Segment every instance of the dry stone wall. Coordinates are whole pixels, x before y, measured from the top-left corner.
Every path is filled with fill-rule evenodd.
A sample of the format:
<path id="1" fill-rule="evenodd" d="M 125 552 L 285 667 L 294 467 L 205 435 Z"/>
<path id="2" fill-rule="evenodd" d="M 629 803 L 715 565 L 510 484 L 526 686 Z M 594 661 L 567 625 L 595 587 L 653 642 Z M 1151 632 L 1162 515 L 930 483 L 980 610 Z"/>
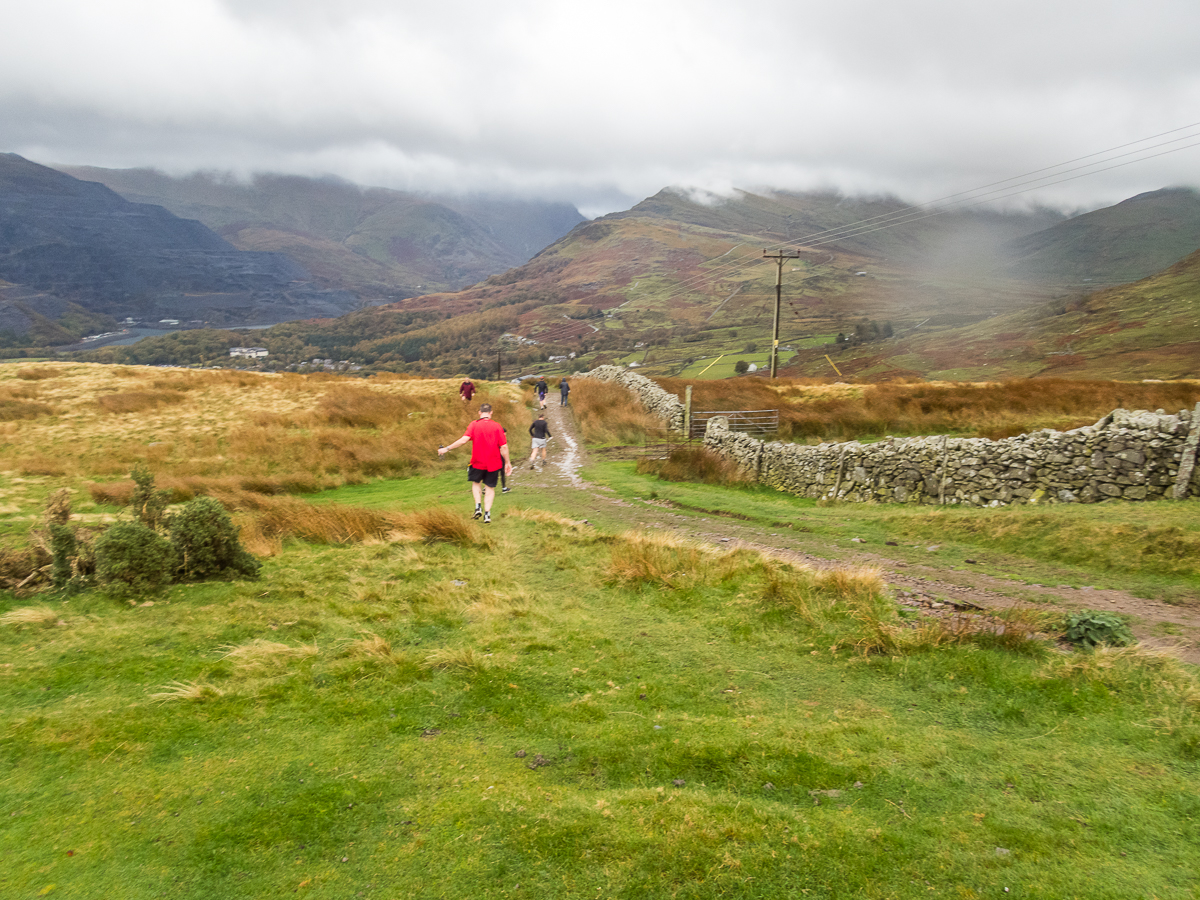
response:
<path id="1" fill-rule="evenodd" d="M 730 431 L 722 419 L 710 420 L 704 445 L 736 462 L 741 470 L 754 474 L 761 483 L 810 498 L 984 506 L 1042 502 L 1096 502 L 1109 499 L 1139 500 L 1200 495 L 1200 480 L 1195 474 L 1196 435 L 1200 435 L 1200 403 L 1195 411 L 1169 414 L 1118 409 L 1093 425 L 1066 432 L 1046 430 L 1001 440 L 932 437 L 893 439 L 871 445 L 853 442 L 806 446 L 777 442 L 768 443 Z"/>
<path id="2" fill-rule="evenodd" d="M 624 367 L 608 365 L 598 367 L 580 376 L 620 384 L 636 396 L 649 411 L 664 421 L 669 429 L 682 431 L 683 426 L 684 408 L 678 397 L 664 390 L 651 380 Z"/>

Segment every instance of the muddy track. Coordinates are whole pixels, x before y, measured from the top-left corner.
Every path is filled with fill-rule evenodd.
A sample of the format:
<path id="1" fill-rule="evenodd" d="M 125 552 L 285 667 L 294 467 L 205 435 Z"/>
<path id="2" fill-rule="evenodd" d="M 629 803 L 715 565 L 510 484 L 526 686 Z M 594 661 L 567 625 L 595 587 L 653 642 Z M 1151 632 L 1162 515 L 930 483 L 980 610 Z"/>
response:
<path id="1" fill-rule="evenodd" d="M 522 494 L 549 494 L 580 518 L 602 514 L 611 515 L 614 507 L 622 507 L 629 526 L 668 530 L 685 537 L 722 546 L 746 546 L 790 561 L 820 567 L 859 565 L 877 566 L 896 593 L 931 608 L 971 608 L 995 610 L 1016 606 L 1078 608 L 1109 610 L 1134 617 L 1133 632 L 1146 645 L 1171 651 L 1189 663 L 1200 665 L 1200 610 L 1176 606 L 1100 586 L 1078 589 L 1070 586 L 1033 584 L 1005 579 L 963 568 L 905 562 L 865 548 L 847 553 L 832 549 L 827 557 L 779 526 L 750 522 L 734 516 L 693 511 L 687 515 L 668 502 L 631 503 L 615 496 L 610 490 L 586 483 L 579 474 L 587 456 L 570 413 L 552 398 L 546 411 L 553 436 L 548 453 L 549 461 L 544 471 L 529 472 L 525 460 L 516 465 L 511 483 L 515 490 L 512 496 L 516 502 Z"/>

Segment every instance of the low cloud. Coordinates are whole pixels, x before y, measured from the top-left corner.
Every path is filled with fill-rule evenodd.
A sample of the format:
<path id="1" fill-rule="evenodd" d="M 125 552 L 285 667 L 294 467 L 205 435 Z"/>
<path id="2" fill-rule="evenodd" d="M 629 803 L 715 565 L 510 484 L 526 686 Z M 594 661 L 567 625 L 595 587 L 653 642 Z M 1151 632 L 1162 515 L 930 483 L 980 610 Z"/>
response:
<path id="1" fill-rule="evenodd" d="M 1155 0 L 1136 7 L 1072 0 L 1051 4 L 1004 0 L 986 6 L 953 2 L 790 2 L 756 14 L 706 0 L 568 5 L 552 2 L 416 4 L 377 0 L 107 0 L 103 5 L 76 0 L 0 1 L 12 40 L 0 60 L 1 147 L 41 161 L 114 166 L 333 174 L 356 181 L 414 190 L 503 192 L 571 201 L 592 214 L 626 206 L 670 184 L 722 195 L 734 187 L 835 188 L 848 192 L 891 193 L 916 201 L 935 198 L 1186 125 L 1200 118 L 1200 6 Z M 1090 207 L 1170 184 L 1198 184 L 1199 146 L 1032 192 L 1031 202 Z"/>

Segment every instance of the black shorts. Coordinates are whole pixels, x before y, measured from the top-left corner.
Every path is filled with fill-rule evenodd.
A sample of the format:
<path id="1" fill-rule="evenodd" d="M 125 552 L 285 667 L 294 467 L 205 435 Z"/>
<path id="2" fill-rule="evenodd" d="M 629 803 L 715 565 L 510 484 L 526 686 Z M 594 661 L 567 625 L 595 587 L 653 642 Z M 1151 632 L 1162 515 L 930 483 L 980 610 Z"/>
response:
<path id="1" fill-rule="evenodd" d="M 474 483 L 478 483 L 482 482 L 486 487 L 496 488 L 499 479 L 500 469 L 489 471 L 484 470 L 473 467 L 468 467 L 468 481 Z"/>

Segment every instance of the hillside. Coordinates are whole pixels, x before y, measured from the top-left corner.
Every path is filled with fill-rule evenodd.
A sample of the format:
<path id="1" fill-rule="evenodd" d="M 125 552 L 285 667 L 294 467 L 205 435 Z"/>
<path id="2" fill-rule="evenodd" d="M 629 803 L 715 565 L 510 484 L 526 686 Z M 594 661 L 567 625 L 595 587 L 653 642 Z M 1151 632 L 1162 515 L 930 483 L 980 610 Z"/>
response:
<path id="1" fill-rule="evenodd" d="M 897 201 L 852 199 L 826 194 L 768 196 L 742 193 L 727 199 L 699 198 L 668 189 L 626 211 L 581 224 L 526 263 L 459 292 L 423 295 L 331 320 L 288 323 L 253 336 L 270 351 L 273 366 L 297 366 L 315 358 L 345 360 L 365 367 L 446 376 L 515 375 L 589 367 L 608 362 L 640 365 L 648 374 L 729 377 L 737 360 L 766 366 L 771 333 L 776 265 L 762 258 L 763 247 L 779 247 L 781 235 L 811 234 L 902 209 Z M 952 376 L 960 369 L 976 379 L 1062 368 L 1065 348 L 1042 349 L 1007 319 L 1052 322 L 1056 311 L 1081 302 L 1082 295 L 1048 282 L 1002 276 L 1003 250 L 1015 235 L 1045 233 L 1051 213 L 998 213 L 966 212 L 799 249 L 797 259 L 784 267 L 780 334 L 783 360 L 794 374 L 835 376 L 828 353 L 843 372 L 866 378 Z M 136 362 L 201 362 L 246 338 L 228 334 L 206 336 L 204 349 L 181 338 L 161 340 L 96 358 Z M 1149 302 L 1142 320 L 1156 323 L 1159 314 Z M 1162 359 L 1152 372 L 1178 371 Z M 1153 342 L 1156 325 L 1144 334 Z"/>
<path id="2" fill-rule="evenodd" d="M 1131 282 L 1160 272 L 1200 248 L 1200 191 L 1188 188 L 1173 188 L 1140 194 L 1115 205 L 1071 218 L 1037 233 L 1013 240 L 1008 246 L 1015 259 L 1010 268 L 1014 275 L 1036 280 L 1078 285 Z"/>
<path id="3" fill-rule="evenodd" d="M 0 291 L 1 316 L 16 340 L 31 334 L 36 340 L 39 315 L 72 332 L 68 318 L 74 308 L 108 318 L 200 320 L 220 324 L 264 324 L 317 315 L 338 315 L 360 305 L 351 294 L 318 289 L 303 268 L 281 253 L 239 251 L 199 222 L 178 217 L 158 206 L 129 202 L 103 185 L 84 182 L 9 153 L 0 155 L 0 278 L 9 284 Z"/>
<path id="4" fill-rule="evenodd" d="M 1036 377 L 1041 375 L 1123 379 L 1154 378 L 1167 379 L 1200 377 L 1200 250 L 1153 277 L 1003 314 L 972 325 L 926 333 L 920 329 L 881 344 L 835 351 L 834 359 L 844 373 L 871 380 L 916 375 L 932 378 L 963 380 Z M 829 369 L 822 353 L 813 351 L 803 355 L 788 369 L 789 373 L 825 374 Z"/>
<path id="5" fill-rule="evenodd" d="M 448 197 L 427 196 L 373 187 L 362 187 L 339 180 L 263 174 L 246 183 L 204 172 L 176 179 L 154 170 L 59 166 L 74 177 L 102 183 L 131 201 L 159 204 L 175 214 L 200 221 L 242 250 L 282 252 L 306 267 L 323 287 L 351 291 L 365 298 L 400 299 L 426 293 L 464 288 L 493 274 L 521 264 L 584 219 L 570 204 L 513 200 L 483 196 Z"/>
<path id="6" fill-rule="evenodd" d="M 547 364 L 547 357 L 576 354 L 591 363 L 638 353 L 641 362 L 674 371 L 687 359 L 723 346 L 739 350 L 768 341 L 774 294 L 774 266 L 762 263 L 762 248 L 779 242 L 774 231 L 780 210 L 803 207 L 797 194 L 786 208 L 776 200 L 747 194 L 716 207 L 667 190 L 631 210 L 579 225 L 524 264 L 460 292 L 426 295 L 355 313 L 337 321 L 294 323 L 254 335 L 279 363 L 295 364 L 312 357 L 343 358 L 362 365 L 444 375 L 466 372 L 479 376 L 495 371 L 498 350 L 506 372 Z M 849 331 L 863 318 L 914 323 L 937 316 L 960 322 L 981 319 L 999 305 L 1024 305 L 1047 298 L 1026 283 L 985 281 L 964 273 L 971 265 L 931 272 L 938 237 L 929 229 L 905 262 L 831 246 L 805 251 L 789 269 L 783 339 L 794 342 Z M 874 207 L 815 194 L 803 221 L 805 228 L 833 227 Z M 163 357 L 163 341 L 122 352 L 114 358 L 145 363 Z M 1015 215 L 1001 218 L 1006 235 L 1040 227 L 1043 217 Z M 178 356 L 180 362 L 199 362 L 196 353 Z M 989 219 L 980 229 L 997 228 Z"/>

